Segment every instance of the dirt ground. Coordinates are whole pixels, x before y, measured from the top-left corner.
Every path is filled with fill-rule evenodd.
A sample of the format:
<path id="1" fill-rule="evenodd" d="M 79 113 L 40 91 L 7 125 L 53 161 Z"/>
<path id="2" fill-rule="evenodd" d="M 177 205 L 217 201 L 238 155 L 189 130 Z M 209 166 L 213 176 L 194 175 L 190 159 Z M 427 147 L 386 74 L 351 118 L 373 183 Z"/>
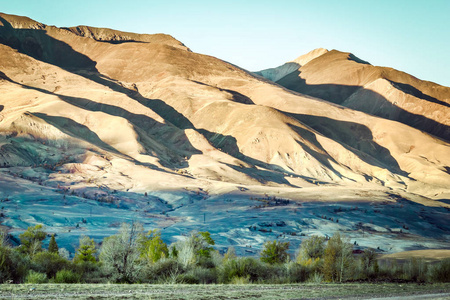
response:
<path id="1" fill-rule="evenodd" d="M 244 285 L 153 285 L 141 284 L 129 285 L 107 284 L 50 284 L 34 285 L 30 284 L 12 285 L 0 285 L 0 299 L 336 299 L 340 298 L 359 299 L 450 299 L 450 284 L 396 284 L 392 283 L 386 284 L 364 284 L 303 284 L 281 285 L 260 285 L 256 284 Z"/>

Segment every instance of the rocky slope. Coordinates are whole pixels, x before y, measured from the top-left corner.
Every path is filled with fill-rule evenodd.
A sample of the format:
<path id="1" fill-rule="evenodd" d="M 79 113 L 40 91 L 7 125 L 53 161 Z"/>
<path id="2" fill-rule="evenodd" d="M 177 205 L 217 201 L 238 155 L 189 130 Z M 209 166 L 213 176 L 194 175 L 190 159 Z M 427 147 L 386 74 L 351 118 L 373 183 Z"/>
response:
<path id="1" fill-rule="evenodd" d="M 243 70 L 215 58 L 194 53 L 169 35 L 135 35 L 112 30 L 83 27 L 67 29 L 44 25 L 26 18 L 2 14 L 0 32 L 1 41 L 2 105 L 0 164 L 5 167 L 46 165 L 55 171 L 54 177 L 64 183 L 73 163 L 88 165 L 79 175 L 86 178 L 92 164 L 111 165 L 116 172 L 129 172 L 134 185 L 143 189 L 153 184 L 165 185 L 141 174 L 162 174 L 181 185 L 207 186 L 211 180 L 234 184 L 260 184 L 291 187 L 301 187 L 321 182 L 325 184 L 373 184 L 412 192 L 438 199 L 447 197 L 450 165 L 449 144 L 415 128 L 304 95 L 291 92 L 262 80 Z M 360 95 L 370 90 L 369 86 L 380 91 L 395 80 L 401 84 L 412 81 L 411 76 L 394 70 L 373 67 L 348 54 L 319 50 L 298 61 L 305 63 L 301 68 L 277 81 L 289 87 L 301 80 L 297 73 L 318 77 L 316 69 L 323 64 L 357 74 L 358 84 L 348 85 L 353 77 L 336 81 L 335 86 L 313 89 L 317 82 L 308 80 L 306 93 L 356 108 L 363 102 L 371 114 L 387 109 Z M 433 96 L 446 95 L 447 88 L 423 82 L 421 89 Z M 449 121 L 430 109 L 420 115 L 431 120 Z M 109 178 L 95 178 L 88 183 L 111 186 Z M 444 138 L 446 131 L 435 126 L 429 130 Z M 404 94 L 405 102 L 416 99 L 411 94 Z M 428 106 L 439 107 L 443 105 L 424 100 Z M 384 79 L 379 78 L 381 73 L 392 74 Z M 333 72 L 324 72 L 328 76 L 334 76 Z M 394 78 L 397 73 L 405 79 Z"/>
<path id="2" fill-rule="evenodd" d="M 304 236 L 297 234 L 306 228 L 310 234 L 330 235 L 337 230 L 349 232 L 365 247 L 381 245 L 390 251 L 448 247 L 449 224 L 446 200 L 450 198 L 450 146 L 443 126 L 447 123 L 446 88 L 420 81 L 398 71 L 374 67 L 350 55 L 322 49 L 310 53 L 271 74 L 282 78 L 276 82 L 295 90 L 307 73 L 305 89 L 295 92 L 216 58 L 195 53 L 169 35 L 141 35 L 94 27 L 56 28 L 22 17 L 0 13 L 0 199 L 2 203 L 1 226 L 7 226 L 16 236 L 29 225 L 41 223 L 58 233 L 62 245 L 73 252 L 74 242 L 81 233 L 91 235 L 97 240 L 114 233 L 118 223 L 137 220 L 149 228 L 162 228 L 164 238 L 174 241 L 191 229 L 211 231 L 218 247 L 236 246 L 240 254 L 257 253 L 264 241 L 290 235 L 291 245 L 298 246 Z M 372 89 L 407 107 L 427 122 L 414 124 L 396 122 L 404 112 L 367 95 Z M 350 71 L 358 76 L 333 77 Z M 370 228 L 370 234 L 361 233 L 361 227 Z M 405 91 L 407 83 L 418 89 Z M 431 120 L 440 124 L 429 128 Z M 434 102 L 423 95 L 440 99 Z M 335 68 L 332 73 L 321 68 Z M 339 222 L 323 215 L 333 215 Z"/>
<path id="3" fill-rule="evenodd" d="M 333 50 L 318 56 L 306 64 L 299 65 L 297 69 L 286 74 L 283 78 L 271 78 L 265 75 L 265 71 L 261 71 L 261 75 L 291 90 L 333 102 L 349 108 L 392 120 L 398 121 L 448 141 L 450 140 L 450 88 L 430 82 L 420 80 L 410 75 L 391 68 L 373 66 L 351 54 Z"/>

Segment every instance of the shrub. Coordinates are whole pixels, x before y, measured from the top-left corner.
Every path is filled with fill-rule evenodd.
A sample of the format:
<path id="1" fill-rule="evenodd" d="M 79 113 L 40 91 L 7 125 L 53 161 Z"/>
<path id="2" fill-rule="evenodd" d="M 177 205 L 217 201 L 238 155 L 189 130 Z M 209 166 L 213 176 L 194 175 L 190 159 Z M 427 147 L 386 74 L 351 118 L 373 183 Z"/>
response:
<path id="1" fill-rule="evenodd" d="M 303 282 L 307 280 L 309 273 L 308 268 L 293 262 L 286 262 L 283 267 L 285 268 L 286 276 L 288 283 L 294 283 Z"/>
<path id="2" fill-rule="evenodd" d="M 287 252 L 289 248 L 289 242 L 280 242 L 275 240 L 271 242 L 269 241 L 263 244 L 263 250 L 261 251 L 261 255 L 260 260 L 267 263 L 272 264 L 281 263 L 285 262 L 288 258 L 289 256 Z"/>
<path id="3" fill-rule="evenodd" d="M 147 271 L 147 280 L 151 282 L 167 283 L 171 283 L 173 284 L 179 282 L 177 279 L 178 275 L 185 273 L 184 267 L 176 260 L 172 258 L 163 258 L 158 261 L 152 265 L 150 267 Z"/>
<path id="4" fill-rule="evenodd" d="M 61 270 L 56 273 L 54 280 L 55 283 L 70 283 L 68 284 L 75 283 L 79 283 L 81 280 L 81 275 L 69 270 Z"/>
<path id="5" fill-rule="evenodd" d="M 211 269 L 199 267 L 194 267 L 186 273 L 186 276 L 191 276 L 196 279 L 194 283 L 205 284 L 217 283 L 217 273 L 215 269 Z"/>
<path id="6" fill-rule="evenodd" d="M 319 284 L 323 282 L 323 274 L 316 272 L 314 273 L 308 278 L 308 282 L 312 283 Z"/>
<path id="7" fill-rule="evenodd" d="M 271 272 L 270 265 L 262 263 L 256 259 L 251 257 L 241 257 L 236 259 L 225 261 L 223 265 L 219 268 L 218 272 L 218 276 L 219 282 L 224 283 L 230 283 L 233 277 L 245 277 L 249 276 L 250 282 L 263 281 L 270 277 Z"/>
<path id="8" fill-rule="evenodd" d="M 385 262 L 380 262 L 377 274 L 377 278 L 380 279 L 389 281 L 393 281 L 399 279 L 403 277 L 403 270 L 401 266 L 399 265 L 397 261 L 389 261 Z"/>
<path id="9" fill-rule="evenodd" d="M 82 261 L 74 264 L 73 263 L 72 269 L 75 273 L 80 274 L 80 277 L 82 282 L 91 283 L 101 283 L 105 281 L 107 281 L 103 278 L 100 266 L 101 265 L 97 262 L 86 261 Z"/>
<path id="10" fill-rule="evenodd" d="M 450 282 L 450 258 L 446 258 L 435 265 L 431 268 L 431 279 L 435 282 Z"/>
<path id="11" fill-rule="evenodd" d="M 47 278 L 51 278 L 55 276 L 57 272 L 70 266 L 70 262 L 62 257 L 55 253 L 45 252 L 38 252 L 32 259 L 31 264 L 32 262 L 32 267 L 35 271 L 47 274 Z"/>
<path id="12" fill-rule="evenodd" d="M 47 275 L 44 273 L 36 272 L 32 270 L 29 270 L 28 274 L 25 279 L 25 283 L 38 284 L 47 283 L 48 281 Z"/>
<path id="13" fill-rule="evenodd" d="M 322 258 L 324 254 L 325 244 L 325 238 L 314 235 L 302 241 L 299 251 L 299 255 L 297 257 L 297 263 L 302 264 L 307 262 L 316 261 Z"/>
<path id="14" fill-rule="evenodd" d="M 236 276 L 231 279 L 230 284 L 238 285 L 242 285 L 249 284 L 251 283 L 250 279 L 250 275 L 249 277 L 248 275 L 244 277 L 240 277 Z"/>
<path id="15" fill-rule="evenodd" d="M 22 282 L 27 275 L 29 267 L 29 261 L 27 257 L 20 253 L 6 246 L 0 246 L 0 283 L 3 283 L 7 281 L 11 280 L 15 283 Z"/>
<path id="16" fill-rule="evenodd" d="M 228 248 L 227 251 L 223 257 L 223 259 L 224 261 L 236 259 L 237 257 L 236 253 L 235 248 L 231 246 L 231 247 Z"/>

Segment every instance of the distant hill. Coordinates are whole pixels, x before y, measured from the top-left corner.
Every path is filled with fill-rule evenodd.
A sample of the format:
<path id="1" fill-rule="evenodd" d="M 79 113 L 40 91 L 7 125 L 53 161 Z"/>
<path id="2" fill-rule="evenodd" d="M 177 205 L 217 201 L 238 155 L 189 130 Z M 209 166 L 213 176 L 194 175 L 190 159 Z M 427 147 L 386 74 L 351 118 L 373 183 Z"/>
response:
<path id="1" fill-rule="evenodd" d="M 350 53 L 333 50 L 318 56 L 305 64 L 299 64 L 296 70 L 291 69 L 281 78 L 274 79 L 266 75 L 266 70 L 257 73 L 293 91 L 319 98 L 357 110 L 388 119 L 398 121 L 446 140 L 450 141 L 450 88 L 426 81 L 420 80 L 410 75 L 391 68 L 373 66 Z"/>

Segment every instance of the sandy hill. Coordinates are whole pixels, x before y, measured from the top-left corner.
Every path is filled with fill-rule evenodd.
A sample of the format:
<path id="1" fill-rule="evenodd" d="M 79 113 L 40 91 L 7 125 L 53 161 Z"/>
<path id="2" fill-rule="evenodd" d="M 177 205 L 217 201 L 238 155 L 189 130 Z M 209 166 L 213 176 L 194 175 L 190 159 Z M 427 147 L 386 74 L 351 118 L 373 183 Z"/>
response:
<path id="1" fill-rule="evenodd" d="M 271 78 L 265 75 L 265 70 L 257 73 L 291 90 L 339 104 L 343 106 L 391 120 L 398 121 L 446 140 L 450 141 L 450 88 L 426 81 L 420 80 L 410 75 L 391 68 L 373 66 L 351 54 L 333 50 L 317 56 L 305 64 L 298 63 L 298 67 L 281 78 Z"/>
<path id="2" fill-rule="evenodd" d="M 363 247 L 379 248 L 389 252 L 415 249 L 448 248 L 450 183 L 450 144 L 437 136 L 441 129 L 428 133 L 416 127 L 365 112 L 358 105 L 376 110 L 373 100 L 364 96 L 372 88 L 381 93 L 402 95 L 404 103 L 428 103 L 417 115 L 444 125 L 443 110 L 433 112 L 426 110 L 435 105 L 441 107 L 446 88 L 429 83 L 413 84 L 409 75 L 391 69 L 393 76 L 364 75 L 365 68 L 376 68 L 348 54 L 320 49 L 299 58 L 278 73 L 280 81 L 301 82 L 299 74 L 320 75 L 320 69 L 312 67 L 334 59 L 337 70 L 343 74 L 350 70 L 362 76 L 347 91 L 344 79 L 327 88 L 321 89 L 329 80 L 301 93 L 290 90 L 216 58 L 191 52 L 185 45 L 167 34 L 142 35 L 94 27 L 55 28 L 24 17 L 0 14 L 0 199 L 2 203 L 1 226 L 5 226 L 17 237 L 27 226 L 39 223 L 58 234 L 58 243 L 73 252 L 79 235 L 86 234 L 98 240 L 115 233 L 120 222 L 140 221 L 149 229 L 160 228 L 166 241 L 176 241 L 192 229 L 210 231 L 219 248 L 236 247 L 239 254 L 256 255 L 264 241 L 288 237 L 294 251 L 306 234 L 332 235 L 335 231 L 346 231 Z M 405 93 L 405 83 L 414 86 L 421 94 L 414 90 Z M 339 95 L 333 103 L 325 95 L 335 95 Z M 440 100 L 432 102 L 425 94 Z M 393 78 L 398 74 L 407 79 Z"/>
<path id="3" fill-rule="evenodd" d="M 448 142 L 422 131 L 439 121 L 442 126 L 429 127 L 428 131 L 441 138 L 446 138 L 445 122 L 449 121 L 447 100 L 430 101 L 447 95 L 448 88 L 417 80 L 406 74 L 390 69 L 373 67 L 349 54 L 321 49 L 298 59 L 294 63 L 302 66 L 276 82 L 305 94 L 295 93 L 268 82 L 244 70 L 213 57 L 193 53 L 180 42 L 168 35 L 140 35 L 93 27 L 58 28 L 42 24 L 24 17 L 0 14 L 0 62 L 1 80 L 0 165 L 20 173 L 20 168 L 28 167 L 48 170 L 38 178 L 62 185 L 74 184 L 140 191 L 152 188 L 199 187 L 220 190 L 222 185 L 271 186 L 279 188 L 296 188 L 322 185 L 365 186 L 413 193 L 434 199 L 449 198 L 450 168 L 450 150 Z M 386 109 L 372 103 L 393 93 L 402 94 L 402 107 L 398 102 L 398 112 L 386 111 L 393 120 L 405 118 L 403 114 L 419 114 L 424 121 L 415 127 L 372 115 L 381 115 Z M 407 113 L 409 103 L 423 103 L 423 107 L 416 105 Z M 335 74 L 357 74 L 335 78 Z M 330 68 L 336 68 L 341 72 L 329 72 Z M 379 95 L 369 99 L 365 94 Z M 324 64 L 329 68 L 319 73 Z"/>

